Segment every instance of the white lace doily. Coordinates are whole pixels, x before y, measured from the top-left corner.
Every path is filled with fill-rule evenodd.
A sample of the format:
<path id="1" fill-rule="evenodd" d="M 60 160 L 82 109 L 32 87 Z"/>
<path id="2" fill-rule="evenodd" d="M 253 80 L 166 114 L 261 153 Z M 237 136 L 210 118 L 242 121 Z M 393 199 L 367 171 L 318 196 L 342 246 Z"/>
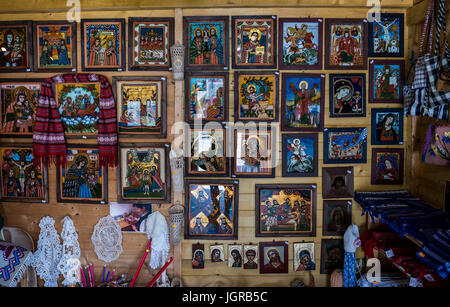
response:
<path id="1" fill-rule="evenodd" d="M 31 264 L 35 269 L 38 276 L 45 281 L 44 286 L 47 287 L 58 287 L 57 280 L 60 273 L 58 269 L 58 264 L 61 258 L 62 248 L 59 236 L 54 226 L 55 222 L 53 218 L 47 216 L 42 218 L 39 224 L 41 229 L 36 252 L 33 255 Z"/>
<path id="2" fill-rule="evenodd" d="M 106 262 L 110 262 L 117 259 L 122 252 L 122 234 L 120 226 L 116 222 L 112 216 L 108 215 L 100 219 L 96 225 L 93 233 L 91 239 L 93 244 L 95 248 L 95 251 L 99 259 Z"/>
<path id="3" fill-rule="evenodd" d="M 60 262 L 59 260 L 58 269 L 64 277 L 66 279 L 61 283 L 66 286 L 70 286 L 71 284 L 75 284 L 78 280 L 76 273 L 76 271 L 80 266 L 80 260 L 81 253 L 79 244 L 78 239 L 78 234 L 76 231 L 74 224 L 72 220 L 68 215 L 62 220 L 63 224 L 63 228 L 61 233 L 61 237 L 63 242 L 62 249 L 62 256 Z"/>

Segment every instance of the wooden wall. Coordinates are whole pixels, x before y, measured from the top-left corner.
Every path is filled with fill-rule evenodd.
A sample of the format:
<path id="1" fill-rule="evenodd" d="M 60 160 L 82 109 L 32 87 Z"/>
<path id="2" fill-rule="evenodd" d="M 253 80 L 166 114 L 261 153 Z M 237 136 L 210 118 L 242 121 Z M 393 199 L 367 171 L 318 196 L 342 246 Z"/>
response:
<path id="1" fill-rule="evenodd" d="M 281 164 L 276 169 L 276 179 L 240 179 L 239 212 L 239 237 L 235 242 L 244 244 L 283 239 L 279 238 L 255 238 L 255 184 L 270 183 L 313 183 L 317 185 L 317 237 L 305 238 L 285 238 L 289 243 L 289 274 L 278 274 L 260 275 L 258 270 L 245 270 L 237 268 L 228 268 L 226 263 L 212 264 L 207 257 L 204 270 L 195 270 L 191 268 L 191 245 L 198 240 L 183 240 L 181 244 L 171 249 L 171 254 L 175 255 L 174 264 L 169 267 L 169 276 L 182 274 L 182 281 L 185 286 L 289 286 L 294 279 L 301 278 L 306 284 L 310 281 L 305 273 L 293 271 L 293 242 L 315 242 L 316 269 L 313 273 L 317 286 L 327 286 L 329 277 L 320 273 L 320 254 L 322 234 L 322 189 L 323 133 L 319 133 L 319 176 L 310 178 L 281 178 Z M 172 17 L 176 17 L 176 41 L 182 42 L 182 16 L 247 15 L 277 15 L 277 17 L 365 18 L 369 9 L 365 0 L 322 1 L 269 1 L 262 7 L 247 1 L 229 1 L 225 4 L 217 1 L 194 1 L 187 4 L 182 1 L 167 1 L 163 4 L 145 0 L 115 1 L 115 7 L 111 7 L 109 0 L 86 1 L 82 0 L 81 18 Z M 82 254 L 82 264 L 94 263 L 98 276 L 104 263 L 97 259 L 90 239 L 94 226 L 100 218 L 110 213 L 106 205 L 85 205 L 56 203 L 56 169 L 51 166 L 49 170 L 50 184 L 50 204 L 36 204 L 0 203 L 0 212 L 6 219 L 6 225 L 20 227 L 29 232 L 37 242 L 39 231 L 39 219 L 48 214 L 55 219 L 58 232 L 62 227 L 60 221 L 65 215 L 70 215 L 78 231 Z M 370 186 L 372 146 L 370 144 L 370 129 L 371 109 L 387 107 L 397 108 L 402 106 L 395 104 L 367 104 L 367 117 L 345 119 L 329 118 L 328 97 L 328 74 L 343 71 L 323 70 L 310 72 L 326 74 L 325 126 L 329 128 L 338 127 L 368 127 L 367 164 L 354 164 L 355 190 L 378 190 L 408 188 L 410 177 L 406 175 L 403 186 Z M 54 20 L 65 19 L 66 14 L 65 1 L 26 1 L 27 5 L 20 6 L 25 0 L 18 0 L 10 7 L 0 10 L 0 20 Z M 168 141 L 172 140 L 171 128 L 174 122 L 183 118 L 184 95 L 182 82 L 174 82 L 169 72 L 131 72 L 127 71 L 122 73 L 100 72 L 111 80 L 112 75 L 129 76 L 148 76 L 165 75 L 168 79 Z M 123 240 L 124 253 L 114 262 L 108 265 L 109 269 L 116 268 L 118 274 L 128 272 L 131 276 L 136 268 L 147 243 L 146 234 L 131 234 L 125 233 Z M 398 0 L 383 1 L 383 12 L 406 13 L 406 9 L 412 5 L 412 1 Z M 117 201 L 116 169 L 109 169 L 109 201 Z M 353 222 L 360 227 L 361 233 L 366 227 L 366 220 L 357 204 L 353 202 Z M 234 121 L 233 114 L 234 88 L 233 69 L 230 73 L 229 113 L 230 121 Z M 410 128 L 409 119 L 405 119 L 405 145 L 394 147 L 405 148 L 405 161 L 411 156 L 407 132 Z M 51 74 L 39 73 L 18 73 L 7 75 L 12 78 L 25 78 L 47 77 Z M 143 268 L 137 284 L 145 284 L 152 278 L 152 272 L 147 268 Z M 169 205 L 154 205 L 154 210 L 160 210 L 167 215 Z M 209 246 L 216 241 L 199 241 L 205 244 L 205 251 L 209 251 Z M 409 28 L 405 26 L 405 39 L 409 40 Z M 18 140 L 2 139 L 1 142 L 19 142 Z M 235 241 L 217 241 L 227 245 Z M 78 57 L 78 71 L 82 71 Z M 183 199 L 181 195 L 176 195 L 174 199 Z M 77 55 L 81 54 L 79 41 Z M 277 142 L 281 145 L 281 134 Z M 152 9 L 158 5 L 161 9 Z M 69 143 L 77 142 L 72 139 Z"/>

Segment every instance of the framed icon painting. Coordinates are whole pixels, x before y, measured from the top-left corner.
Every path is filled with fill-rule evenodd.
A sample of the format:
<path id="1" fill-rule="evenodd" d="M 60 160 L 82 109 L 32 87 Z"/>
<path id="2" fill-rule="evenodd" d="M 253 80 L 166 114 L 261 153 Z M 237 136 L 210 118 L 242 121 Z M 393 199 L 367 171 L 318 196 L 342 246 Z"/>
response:
<path id="1" fill-rule="evenodd" d="M 243 267 L 245 269 L 258 269 L 258 245 L 244 245 L 243 248 L 243 259 L 244 257 L 243 264 L 244 262 Z"/>
<path id="2" fill-rule="evenodd" d="M 232 177 L 260 177 L 273 178 L 275 174 L 274 160 L 275 158 L 275 130 L 255 131 L 257 130 L 236 129 L 234 132 L 234 154 L 232 160 Z"/>
<path id="3" fill-rule="evenodd" d="M 379 19 L 373 19 L 373 21 L 368 23 L 369 45 L 369 57 L 404 57 L 404 14 L 392 13 L 379 13 Z"/>
<path id="4" fill-rule="evenodd" d="M 171 70 L 171 61 L 170 48 L 174 43 L 174 18 L 140 18 L 128 17 L 128 70 Z"/>
<path id="5" fill-rule="evenodd" d="M 315 245 L 312 241 L 312 243 L 294 243 L 293 250 L 294 248 L 294 272 L 304 271 L 315 270 L 316 265 L 315 264 Z"/>
<path id="6" fill-rule="evenodd" d="M 367 159 L 367 128 L 326 128 L 324 131 L 324 153 L 323 162 L 324 164 L 335 163 L 366 163 Z"/>
<path id="7" fill-rule="evenodd" d="M 372 148 L 372 163 L 371 184 L 375 184 L 380 185 L 384 184 L 387 185 L 399 185 L 403 184 L 404 162 L 404 148 Z"/>
<path id="8" fill-rule="evenodd" d="M 352 222 L 352 200 L 323 200 L 323 221 L 322 228 L 324 236 L 343 236 L 348 227 Z M 338 184 L 339 178 L 335 185 Z"/>
<path id="9" fill-rule="evenodd" d="M 303 134 L 300 133 L 296 134 L 282 134 L 282 173 L 283 177 L 314 177 L 318 176 L 318 135 L 315 133 L 307 133 Z"/>
<path id="10" fill-rule="evenodd" d="M 32 21 L 2 21 L 0 24 L 0 72 L 27 72 L 31 71 L 33 67 L 32 34 Z"/>
<path id="11" fill-rule="evenodd" d="M 265 185 L 255 184 L 256 199 L 256 214 L 255 218 L 256 232 L 256 237 L 305 236 L 310 237 L 314 237 L 316 232 L 316 184 L 282 184 L 284 185 L 270 184 Z"/>
<path id="12" fill-rule="evenodd" d="M 184 46 L 186 47 L 185 58 L 185 70 L 229 70 L 229 36 L 228 32 L 229 16 L 208 16 L 204 17 L 194 16 L 183 16 L 184 28 Z"/>
<path id="13" fill-rule="evenodd" d="M 170 148 L 170 144 L 166 143 L 121 143 L 119 146 L 119 166 L 117 167 L 118 197 L 118 202 L 139 204 L 158 203 L 169 203 L 171 198 L 171 182 L 169 156 Z"/>
<path id="14" fill-rule="evenodd" d="M 211 262 L 213 263 L 220 262 L 224 262 L 225 260 L 224 247 L 225 246 L 221 244 L 219 245 L 215 244 L 217 245 L 212 245 L 210 246 L 210 250 Z"/>
<path id="15" fill-rule="evenodd" d="M 165 138 L 167 121 L 166 115 L 167 95 L 167 84 L 166 77 L 150 77 L 146 76 L 136 77 L 122 77 L 112 76 L 114 92 L 115 91 L 118 128 L 119 136 L 126 137 L 136 137 Z"/>
<path id="16" fill-rule="evenodd" d="M 40 92 L 42 79 L 0 79 L 0 96 L 1 100 L 0 113 L 1 130 L 0 135 L 4 137 L 25 138 L 31 138 L 33 135 L 33 130 Z"/>
<path id="17" fill-rule="evenodd" d="M 353 167 L 322 167 L 322 196 L 324 199 L 329 198 L 352 198 L 354 195 L 354 172 Z"/>
<path id="18" fill-rule="evenodd" d="M 344 258 L 345 252 L 343 239 L 322 239 L 321 244 L 321 257 L 320 274 L 330 274 L 336 269 L 342 269 L 344 266 Z"/>
<path id="19" fill-rule="evenodd" d="M 369 73 L 369 103 L 403 103 L 403 94 L 404 72 L 404 60 L 370 60 Z"/>
<path id="20" fill-rule="evenodd" d="M 289 260 L 288 253 L 289 242 L 285 241 L 275 241 L 271 242 L 259 242 L 259 260 L 260 272 L 261 274 L 282 273 L 288 273 L 289 270 L 288 265 L 289 265 L 288 258 Z"/>
<path id="21" fill-rule="evenodd" d="M 279 18 L 279 24 L 278 45 L 280 50 L 278 58 L 278 68 L 285 70 L 322 70 L 322 47 L 323 25 L 323 19 L 319 18 Z"/>
<path id="22" fill-rule="evenodd" d="M 65 203 L 87 203 L 108 204 L 108 193 L 107 168 L 100 166 L 100 157 L 98 148 L 80 145 L 67 148 L 66 165 L 57 167 L 57 201 Z"/>
<path id="23" fill-rule="evenodd" d="M 325 74 L 310 74 L 284 73 L 282 75 L 281 125 L 282 131 L 322 131 L 324 124 L 324 120 L 325 80 Z"/>
<path id="24" fill-rule="evenodd" d="M 201 129 L 192 128 L 187 131 L 186 136 L 187 151 L 185 166 L 185 177 L 199 177 L 210 176 L 218 177 L 223 176 L 228 177 L 229 173 L 229 164 L 227 156 L 226 142 L 227 143 L 226 129 L 210 129 L 205 127 Z"/>
<path id="25" fill-rule="evenodd" d="M 185 74 L 185 122 L 190 123 L 207 121 L 228 122 L 228 93 L 229 89 L 228 76 L 228 72 L 189 72 Z"/>
<path id="26" fill-rule="evenodd" d="M 277 22 L 277 16 L 232 16 L 232 31 L 233 69 L 253 69 L 257 68 L 266 69 L 275 69 L 277 66 L 276 58 L 277 52 L 276 30 Z"/>
<path id="27" fill-rule="evenodd" d="M 34 71 L 39 72 L 67 72 L 76 71 L 77 67 L 77 50 L 76 27 L 76 23 L 67 21 L 33 21 L 34 35 L 33 41 L 34 53 Z"/>
<path id="28" fill-rule="evenodd" d="M 204 267 L 205 258 L 204 249 L 204 244 L 200 244 L 199 243 L 195 244 L 192 244 L 192 268 L 195 269 L 203 269 Z"/>
<path id="29" fill-rule="evenodd" d="M 375 108 L 371 110 L 372 114 L 372 134 L 371 141 L 372 145 L 399 145 L 403 144 L 403 108 Z"/>
<path id="30" fill-rule="evenodd" d="M 48 180 L 47 168 L 42 164 L 34 165 L 33 144 L 9 145 L 11 144 L 0 144 L 0 159 L 1 165 L 0 172 L 1 176 L 0 179 L 1 183 L 0 188 L 2 201 L 15 202 L 21 203 L 26 202 L 46 203 L 49 201 Z"/>
<path id="31" fill-rule="evenodd" d="M 83 71 L 121 71 L 125 70 L 125 55 L 126 51 L 125 46 L 125 19 L 81 19 L 81 35 L 82 67 Z"/>
<path id="32" fill-rule="evenodd" d="M 235 122 L 264 121 L 278 121 L 278 97 L 279 81 L 278 72 L 235 72 L 234 81 L 235 79 Z"/>
<path id="33" fill-rule="evenodd" d="M 325 69 L 336 70 L 365 70 L 367 67 L 367 54 L 368 50 L 367 41 L 367 20 L 359 19 L 352 19 L 348 18 L 342 19 L 333 19 L 327 18 L 325 22 Z"/>
<path id="34" fill-rule="evenodd" d="M 54 86 L 57 106 L 60 114 L 65 136 L 69 138 L 97 138 L 98 130 L 98 125 L 100 109 L 100 91 L 101 81 L 96 82 L 62 83 L 55 83 Z"/>
<path id="35" fill-rule="evenodd" d="M 243 249 L 242 245 L 238 244 L 234 244 L 232 245 L 228 245 L 228 267 L 236 268 L 240 268 L 242 267 L 243 255 Z"/>
<path id="36" fill-rule="evenodd" d="M 212 239 L 219 238 L 222 240 L 237 239 L 238 235 L 238 192 L 239 182 L 234 180 L 215 180 L 206 179 L 202 180 L 185 180 L 185 200 L 186 208 L 185 212 L 186 216 L 185 225 L 185 239 Z"/>
<path id="37" fill-rule="evenodd" d="M 329 77 L 330 117 L 366 117 L 366 74 L 330 74 Z"/>

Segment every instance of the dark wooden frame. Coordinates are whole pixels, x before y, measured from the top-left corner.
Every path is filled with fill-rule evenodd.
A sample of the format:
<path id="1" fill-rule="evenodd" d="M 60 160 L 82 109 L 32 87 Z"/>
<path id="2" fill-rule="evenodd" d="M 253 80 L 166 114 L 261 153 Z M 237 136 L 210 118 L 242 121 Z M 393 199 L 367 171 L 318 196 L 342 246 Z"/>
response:
<path id="1" fill-rule="evenodd" d="M 121 114 L 119 112 L 119 94 L 118 87 L 122 81 L 133 81 L 134 83 L 157 82 L 161 82 L 161 99 L 160 103 L 161 111 L 161 131 L 159 134 L 131 132 L 121 132 L 117 129 L 119 137 L 132 138 L 137 138 L 141 137 L 162 139 L 166 138 L 167 132 L 167 77 L 163 76 L 159 77 L 147 76 L 127 77 L 129 76 L 112 76 L 113 88 L 113 92 L 115 97 L 117 118 L 117 122 L 119 123 Z"/>
<path id="2" fill-rule="evenodd" d="M 33 54 L 34 72 L 73 72 L 77 71 L 77 23 L 73 21 L 64 21 L 61 20 L 57 21 L 33 21 L 33 48 L 34 52 Z M 70 38 L 72 43 L 71 44 L 71 62 L 72 66 L 67 68 L 59 67 L 54 68 L 50 67 L 46 67 L 40 68 L 40 59 L 38 38 L 38 27 L 46 25 L 50 26 L 55 25 L 61 26 L 66 25 L 71 26 L 71 32 L 72 34 Z"/>
<path id="3" fill-rule="evenodd" d="M 279 114 L 279 72 L 275 71 L 263 71 L 259 72 L 253 71 L 235 71 L 234 76 L 234 109 L 235 113 L 234 120 L 236 122 L 278 122 Z M 247 75 L 256 77 L 261 76 L 261 77 L 268 76 L 275 76 L 275 82 L 273 90 L 274 96 L 274 119 L 241 118 L 240 115 L 240 84 L 239 79 L 241 75 L 247 76 Z"/>
<path id="4" fill-rule="evenodd" d="M 97 128 L 97 133 L 70 133 L 70 134 L 65 131 L 64 131 L 64 135 L 66 139 L 97 139 L 98 137 L 98 130 Z M 63 83 L 53 83 L 52 86 L 55 101 L 58 108 L 59 109 L 58 99 L 58 95 L 57 86 L 72 83 L 70 82 L 65 82 Z M 101 86 L 101 82 L 102 81 L 99 80 L 91 82 L 93 81 L 76 83 L 76 85 L 88 84 L 89 83 L 94 84 L 98 84 L 99 86 L 99 98 L 100 100 Z M 64 125 L 63 124 L 63 128 L 64 130 Z"/>
<path id="5" fill-rule="evenodd" d="M 287 274 L 289 271 L 289 254 L 288 256 L 289 248 L 289 242 L 285 241 L 274 241 L 272 242 L 259 242 L 259 273 L 262 274 Z M 275 273 L 265 272 L 264 269 L 264 260 L 265 256 L 264 249 L 266 247 L 283 247 L 284 249 L 284 259 L 279 259 L 282 260 L 285 267 L 284 271 L 281 273 Z"/>
<path id="6" fill-rule="evenodd" d="M 324 236 L 343 236 L 347 228 L 352 222 L 352 199 L 348 200 L 323 200 L 323 212 L 322 235 Z M 329 221 L 327 212 L 329 207 L 336 206 L 345 207 L 344 212 L 346 215 L 344 216 L 345 220 L 343 223 L 347 226 L 341 231 L 330 231 L 327 226 Z"/>
<path id="7" fill-rule="evenodd" d="M 369 103 L 390 103 L 401 104 L 403 101 L 403 95 L 404 75 L 405 67 L 404 60 L 387 60 L 381 59 L 377 60 L 371 58 L 369 66 Z M 398 86 L 399 90 L 399 97 L 396 99 L 383 99 L 374 97 L 373 89 L 375 88 L 374 79 L 374 65 L 399 65 L 400 70 L 399 75 L 399 82 Z"/>
<path id="8" fill-rule="evenodd" d="M 329 106 L 330 112 L 329 114 L 330 118 L 335 117 L 333 118 L 350 117 L 366 117 L 367 106 L 366 99 L 366 74 L 364 73 L 358 74 L 329 74 Z M 334 78 L 354 78 L 356 77 L 361 78 L 363 83 L 362 88 L 361 99 L 362 113 L 358 114 L 350 113 L 352 114 L 345 113 L 341 115 L 338 113 L 334 113 Z"/>
<path id="9" fill-rule="evenodd" d="M 0 200 L 3 202 L 15 202 L 19 203 L 23 202 L 28 203 L 49 203 L 49 188 L 48 171 L 48 167 L 41 163 L 42 182 L 43 198 L 41 199 L 33 199 L 22 197 L 3 197 L 3 178 L 1 178 L 0 193 Z M 0 143 L 0 148 L 23 149 L 28 149 L 33 150 L 33 144 L 29 143 L 22 143 L 18 144 Z"/>
<path id="10" fill-rule="evenodd" d="M 159 71 L 171 71 L 171 59 L 170 48 L 174 43 L 174 18 L 145 17 L 128 17 L 128 71 L 146 71 L 150 70 Z M 168 36 L 169 34 L 167 53 L 168 58 L 167 65 L 159 64 L 134 64 L 133 58 L 134 54 L 134 24 L 137 23 L 159 23 L 157 22 L 168 23 Z"/>
<path id="11" fill-rule="evenodd" d="M 403 144 L 403 140 L 404 128 L 403 130 L 404 122 L 403 118 L 404 112 L 405 111 L 401 108 L 372 108 L 371 113 L 371 145 L 401 145 Z M 376 137 L 377 132 L 376 129 L 377 124 L 376 120 L 376 116 L 378 112 L 391 113 L 398 113 L 399 117 L 399 129 L 398 133 L 399 137 L 399 142 L 378 141 Z"/>
<path id="12" fill-rule="evenodd" d="M 275 178 L 275 159 L 274 150 L 276 147 L 276 139 L 278 135 L 276 130 L 274 133 L 277 136 L 274 138 L 272 138 L 272 129 L 267 129 L 266 133 L 267 132 L 270 137 L 270 141 L 269 142 L 271 147 L 270 150 L 272 170 L 270 174 L 266 173 L 236 173 L 236 154 L 237 146 L 236 148 L 237 138 L 237 131 L 247 131 L 250 133 L 255 133 L 259 135 L 260 131 L 253 130 L 253 129 L 249 130 L 240 128 L 235 128 L 232 135 L 233 137 L 234 151 L 233 152 L 230 165 L 231 165 L 232 173 L 231 178 Z M 233 147 L 229 146 L 229 148 L 233 148 Z"/>
<path id="13" fill-rule="evenodd" d="M 277 37 L 276 39 L 277 31 L 277 16 L 273 15 L 266 15 L 258 16 L 256 15 L 250 16 L 231 16 L 232 46 L 232 68 L 236 70 L 237 69 L 277 69 Z M 240 64 L 236 62 L 237 53 L 236 52 L 237 44 L 236 27 L 236 23 L 242 19 L 266 20 L 268 19 L 272 20 L 272 45 L 273 63 L 263 64 Z"/>
<path id="14" fill-rule="evenodd" d="M 26 41 L 24 42 L 26 45 L 27 60 L 27 64 L 25 68 L 21 67 L 17 68 L 8 67 L 10 68 L 4 68 L 0 67 L 0 73 L 28 72 L 32 71 L 34 67 L 33 62 L 34 55 L 33 42 L 33 38 L 32 21 L 28 20 L 22 20 L 20 21 L 4 21 L 0 22 L 0 28 L 12 26 L 12 27 L 25 26 L 27 34 Z"/>
<path id="15" fill-rule="evenodd" d="M 317 188 L 316 184 L 256 184 L 255 187 L 255 237 L 315 237 L 317 225 L 316 221 L 317 217 Z M 261 190 L 271 190 L 275 191 L 282 190 L 311 190 L 311 223 L 312 221 L 311 231 L 307 232 L 287 231 L 283 232 L 279 231 L 268 233 L 261 233 L 261 224 L 260 217 L 261 219 L 260 206 L 261 201 L 260 196 Z"/>
<path id="16" fill-rule="evenodd" d="M 318 133 L 298 133 L 294 134 L 282 134 L 282 177 L 317 177 L 318 175 Z M 314 143 L 313 146 L 314 153 L 313 158 L 313 173 L 287 173 L 287 163 L 288 161 L 286 156 L 287 152 L 287 138 L 312 138 Z"/>
<path id="17" fill-rule="evenodd" d="M 62 171 L 62 166 L 57 166 L 56 174 L 57 190 L 57 203 L 70 203 L 93 204 L 104 204 L 108 205 L 108 168 L 105 166 L 101 167 L 99 164 L 99 167 L 103 173 L 102 179 L 103 191 L 104 196 L 103 200 L 99 200 L 77 199 L 62 199 L 62 177 L 61 175 Z M 66 150 L 74 149 L 95 150 L 99 148 L 95 145 L 90 145 L 84 144 L 78 145 L 74 144 L 70 144 Z"/>
<path id="18" fill-rule="evenodd" d="M 186 131 L 185 136 L 185 144 L 187 145 L 185 149 L 185 177 L 229 177 L 230 159 L 227 154 L 227 128 L 221 128 L 220 130 L 223 132 L 223 151 L 225 166 L 224 165 L 225 170 L 222 172 L 207 172 L 209 171 L 201 172 L 194 172 L 190 170 L 190 161 L 191 145 L 192 147 L 191 140 L 191 133 L 196 130 L 200 131 L 204 131 L 219 130 L 220 129 L 213 128 L 204 127 L 200 128 L 193 127 L 189 127 L 188 131 Z"/>
<path id="19" fill-rule="evenodd" d="M 45 79 L 41 78 L 31 79 L 24 79 L 20 78 L 22 79 L 0 79 L 0 85 L 3 83 L 26 83 L 30 82 L 30 83 L 34 82 L 43 83 L 41 82 Z M 7 134 L 3 133 L 3 128 L 0 128 L 0 137 L 4 137 L 9 138 L 13 137 L 14 138 L 32 138 L 33 136 L 33 132 L 29 133 L 30 134 L 16 133 L 13 134 L 9 133 Z M 2 118 L 4 114 L 2 110 L 4 101 L 0 100 L 1 105 L 0 108 L 0 116 L 2 116 Z M 0 123 L 3 123 L 3 120 L 0 120 Z M 1 94 L 1 90 L 0 89 L 0 94 Z"/>
<path id="20" fill-rule="evenodd" d="M 183 40 L 185 48 L 185 67 L 184 65 L 186 71 L 193 71 L 218 70 L 228 71 L 229 69 L 229 16 L 184 16 L 183 19 Z M 189 48 L 190 44 L 189 29 L 189 22 L 224 22 L 223 43 L 223 56 L 224 64 L 189 64 Z"/>
<path id="21" fill-rule="evenodd" d="M 283 73 L 281 80 L 282 85 L 281 104 L 281 108 L 280 112 L 281 114 L 280 119 L 281 127 L 281 131 L 311 132 L 321 132 L 324 128 L 325 99 L 325 74 L 298 73 Z M 320 78 L 321 82 L 320 84 L 321 88 L 320 93 L 320 122 L 319 126 L 315 128 L 313 127 L 287 127 L 286 122 L 286 97 L 287 89 L 286 84 L 287 78 Z"/>
<path id="22" fill-rule="evenodd" d="M 201 123 L 202 122 L 219 122 L 224 123 L 228 122 L 229 96 L 229 72 L 185 72 L 185 90 L 185 104 L 184 102 L 185 108 L 184 117 L 186 122 L 192 124 L 200 120 L 192 119 L 190 116 L 190 95 L 189 93 L 191 89 L 190 84 L 191 78 L 223 78 L 224 84 L 223 110 L 223 119 L 201 119 Z"/>
<path id="23" fill-rule="evenodd" d="M 82 71 L 125 71 L 126 69 L 125 61 L 126 61 L 125 35 L 126 30 L 125 27 L 125 19 L 121 18 L 112 18 L 110 19 L 81 19 L 80 27 L 81 35 L 81 57 Z M 85 28 L 85 24 L 90 22 L 107 23 L 121 23 L 121 31 L 120 35 L 121 43 L 120 41 L 121 54 L 117 57 L 120 59 L 121 63 L 120 67 L 107 68 L 99 67 L 91 67 L 86 64 L 87 57 L 86 50 L 86 45 L 85 41 L 86 37 Z"/>
<path id="24" fill-rule="evenodd" d="M 371 184 L 374 185 L 402 185 L 403 183 L 404 171 L 404 149 L 402 148 L 372 148 L 372 154 L 371 177 Z M 376 157 L 377 153 L 398 153 L 399 155 L 398 168 L 399 178 L 397 181 L 389 182 L 381 183 L 383 182 L 377 182 L 376 178 L 377 172 L 377 159 Z"/>
<path id="25" fill-rule="evenodd" d="M 331 274 L 334 269 L 333 270 L 327 269 L 325 268 L 326 252 L 326 244 L 330 243 L 333 244 L 337 245 L 341 245 L 343 251 L 345 251 L 344 248 L 344 243 L 343 239 L 322 239 L 321 242 L 321 246 L 320 265 L 320 274 Z M 342 260 L 344 263 L 344 258 Z M 342 267 L 338 268 L 342 269 L 343 265 Z"/>
<path id="26" fill-rule="evenodd" d="M 363 155 L 362 159 L 357 160 L 355 159 L 347 159 L 337 160 L 328 158 L 328 150 L 329 136 L 330 132 L 355 132 L 362 133 L 364 129 L 368 129 L 364 127 L 356 127 L 352 128 L 328 128 L 324 129 L 323 138 L 323 164 L 350 164 L 363 163 L 363 164 L 367 162 L 367 136 L 363 143 L 363 151 L 362 155 Z"/>
<path id="27" fill-rule="evenodd" d="M 239 180 L 211 179 L 185 179 L 185 208 L 184 235 L 185 239 L 212 240 L 216 239 L 225 240 L 231 240 L 238 238 L 239 203 Z M 233 198 L 233 230 L 232 234 L 216 234 L 194 235 L 189 235 L 189 224 L 191 219 L 190 214 L 190 184 L 199 185 L 232 185 L 234 189 Z"/>
<path id="28" fill-rule="evenodd" d="M 333 198 L 352 198 L 354 195 L 354 172 L 353 166 L 348 167 L 322 167 L 322 199 Z M 332 191 L 332 183 L 333 179 L 332 176 L 339 176 L 345 178 L 345 184 L 346 190 L 341 193 L 337 193 Z"/>
<path id="29" fill-rule="evenodd" d="M 324 32 L 325 40 L 324 50 L 325 56 L 325 70 L 367 70 L 368 52 L 368 44 L 367 31 L 368 33 L 367 21 L 366 19 L 354 18 L 327 18 L 325 22 L 325 34 Z M 331 34 L 330 36 L 331 27 L 332 23 L 339 23 L 345 23 L 362 24 L 363 33 L 361 34 L 362 36 L 363 48 L 362 52 L 363 60 L 363 66 L 358 66 L 354 65 L 350 66 L 330 65 L 327 59 L 329 59 L 331 55 L 330 52 Z"/>
<path id="30" fill-rule="evenodd" d="M 159 203 L 157 204 L 167 203 L 171 203 L 171 171 L 169 157 L 170 147 L 170 143 L 148 143 L 134 142 L 132 143 L 120 143 L 118 150 L 118 157 L 119 165 L 117 168 L 117 197 L 118 201 L 123 203 L 140 204 Z M 123 198 L 122 193 L 122 171 L 121 158 L 122 149 L 135 148 L 150 148 L 148 147 L 163 149 L 165 161 L 164 165 L 165 169 L 166 197 L 162 199 L 157 199 L 147 198 L 143 199 L 139 198 Z"/>
<path id="31" fill-rule="evenodd" d="M 278 62 L 278 68 L 281 70 L 322 70 L 322 66 L 323 46 L 323 18 L 279 18 L 278 31 L 278 47 L 279 51 Z M 284 35 L 284 23 L 295 23 L 312 23 L 316 22 L 318 25 L 318 63 L 314 65 L 284 65 L 284 50 L 283 45 Z"/>
<path id="32" fill-rule="evenodd" d="M 368 22 L 368 57 L 397 57 L 404 58 L 404 13 L 380 13 L 381 22 L 383 18 L 398 18 L 400 22 L 399 35 L 399 43 L 400 53 L 383 52 L 385 53 L 377 53 L 373 52 L 374 45 L 373 38 L 374 33 L 373 30 L 373 22 Z"/>

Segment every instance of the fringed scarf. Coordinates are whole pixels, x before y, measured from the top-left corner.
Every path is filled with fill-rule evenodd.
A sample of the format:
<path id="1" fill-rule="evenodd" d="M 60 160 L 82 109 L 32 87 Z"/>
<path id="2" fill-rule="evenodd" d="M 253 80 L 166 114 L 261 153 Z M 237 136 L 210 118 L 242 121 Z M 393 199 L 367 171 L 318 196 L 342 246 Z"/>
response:
<path id="1" fill-rule="evenodd" d="M 100 166 L 108 166 L 112 167 L 117 166 L 118 162 L 117 155 L 117 145 L 118 139 L 117 132 L 115 103 L 111 87 L 106 77 L 95 74 L 87 74 L 78 73 L 74 74 L 64 74 L 55 76 L 47 79 L 42 82 L 33 135 L 33 147 L 34 163 L 38 164 L 42 162 L 47 167 L 51 161 L 58 166 L 66 164 L 66 158 L 67 152 L 63 126 L 53 90 L 53 85 L 60 83 L 75 83 L 100 82 L 99 104 L 98 137 L 97 136 L 100 162 Z"/>

